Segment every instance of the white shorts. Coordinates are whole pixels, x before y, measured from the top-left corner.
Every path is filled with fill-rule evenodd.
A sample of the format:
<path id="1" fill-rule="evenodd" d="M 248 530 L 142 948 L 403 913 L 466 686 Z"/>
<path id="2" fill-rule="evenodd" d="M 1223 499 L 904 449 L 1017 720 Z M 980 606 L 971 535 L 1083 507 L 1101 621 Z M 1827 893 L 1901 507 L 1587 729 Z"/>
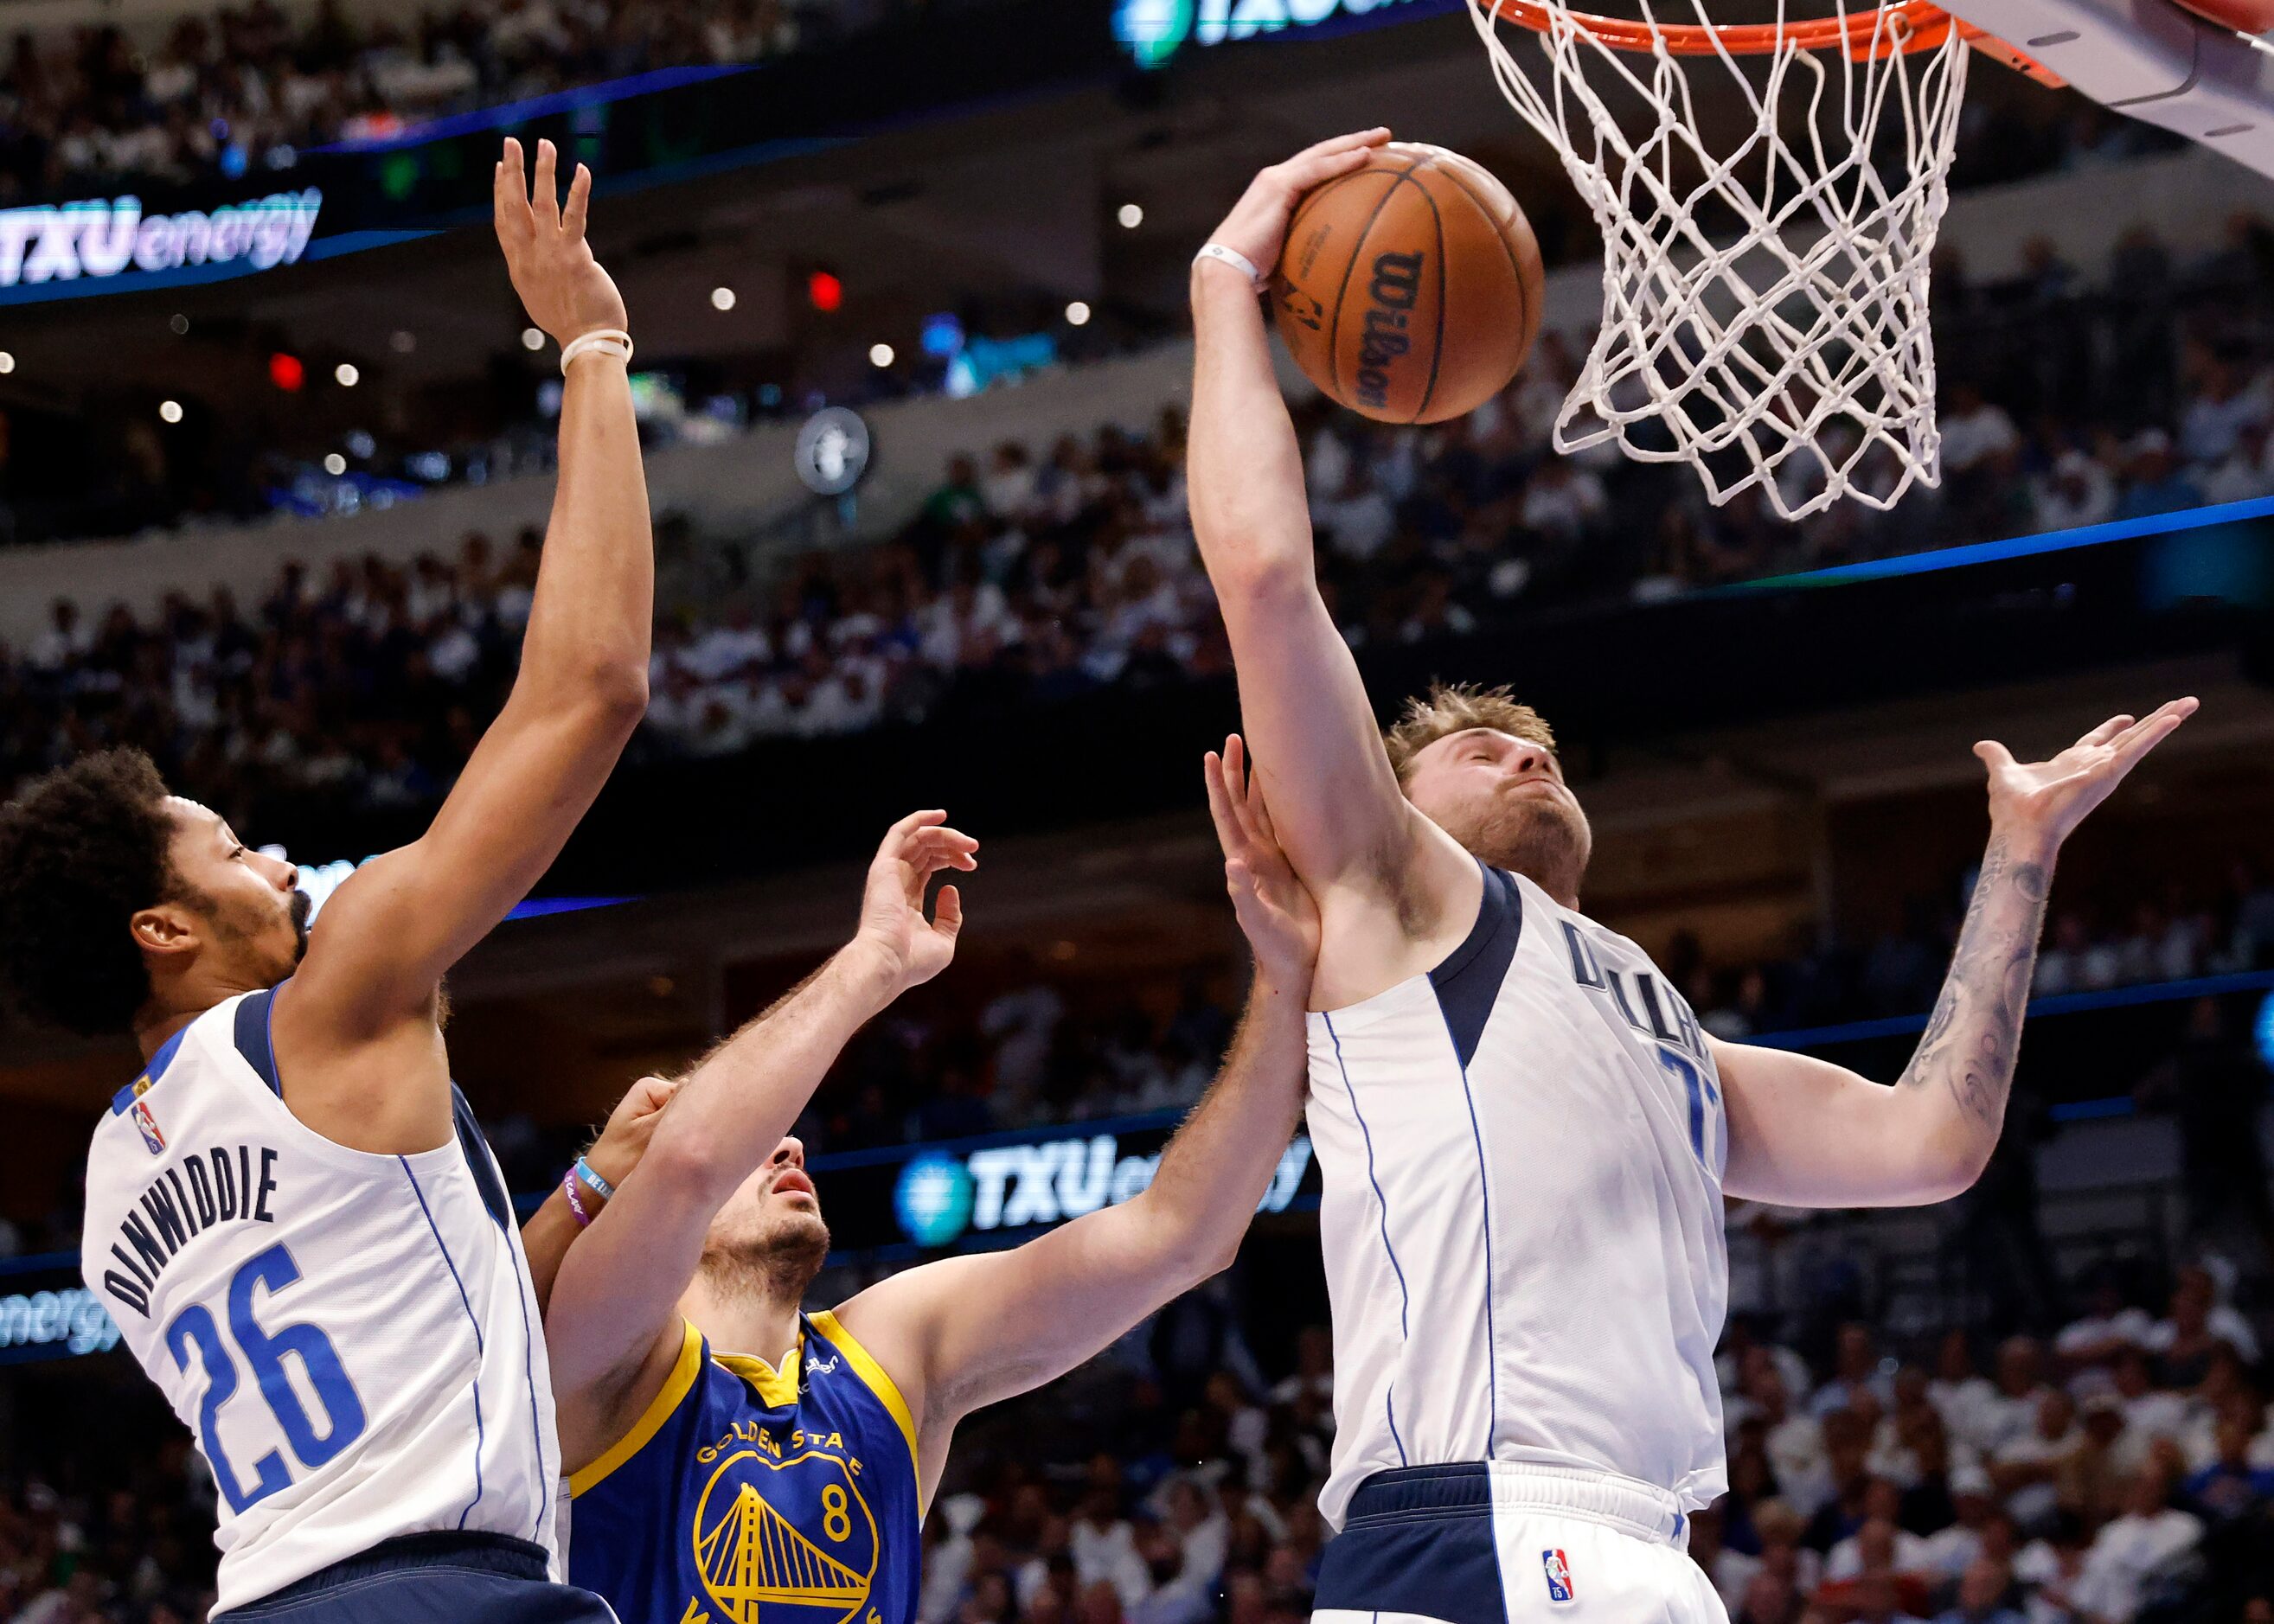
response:
<path id="1" fill-rule="evenodd" d="M 1660 1489 L 1613 1475 L 1553 1466 L 1495 1461 L 1395 1470 L 1369 1477 L 1352 1497 L 1344 1530 L 1325 1549 L 1311 1624 L 1728 1624 L 1727 1613 L 1709 1578 L 1686 1554 L 1687 1522 L 1673 1497 Z"/>

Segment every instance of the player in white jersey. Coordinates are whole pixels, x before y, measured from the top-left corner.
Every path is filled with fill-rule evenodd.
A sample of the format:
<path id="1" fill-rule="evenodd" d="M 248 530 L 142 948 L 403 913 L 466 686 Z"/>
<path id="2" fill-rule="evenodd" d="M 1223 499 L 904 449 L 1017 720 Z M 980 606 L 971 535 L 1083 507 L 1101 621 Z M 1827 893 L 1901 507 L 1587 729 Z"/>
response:
<path id="1" fill-rule="evenodd" d="M 438 1620 L 601 1624 L 614 1617 L 599 1598 L 560 1583 L 558 1446 L 537 1299 L 498 1168 L 449 1078 L 440 1029 L 442 976 L 542 876 L 603 784 L 644 708 L 652 593 L 651 536 L 628 378 L 623 304 L 584 240 L 591 177 L 580 166 L 561 207 L 551 144 L 539 144 L 533 199 L 510 140 L 494 175 L 496 223 L 512 280 L 533 321 L 566 347 L 559 487 L 512 693 L 425 834 L 345 880 L 313 921 L 291 864 L 250 851 L 214 811 L 169 794 L 147 756 L 122 749 L 86 756 L 30 786 L 0 813 L 0 961 L 19 1001 L 35 1014 L 87 1034 L 132 1034 L 147 1061 L 98 1125 L 88 1156 L 82 1270 L 195 1440 L 219 1487 L 217 1617 L 344 1624 Z"/>
<path id="2" fill-rule="evenodd" d="M 1992 836 L 1943 996 L 1902 1081 L 1885 1088 L 1819 1060 L 1713 1040 L 1642 951 L 1576 911 L 1593 837 L 1541 720 L 1502 691 L 1436 689 L 1383 739 L 1352 658 L 1318 592 L 1299 449 L 1276 382 L 1251 267 L 1275 265 L 1293 207 L 1306 191 L 1361 165 L 1381 130 L 1325 142 L 1260 173 L 1191 271 L 1197 350 L 1187 473 L 1193 524 L 1234 650 L 1246 732 L 1288 856 L 1321 908 L 1323 937 L 1312 1000 L 1310 1124 L 1325 1178 L 1321 1224 L 1335 1325 L 1337 1442 L 1322 1511 L 1343 1532 L 1328 1548 L 1316 1598 L 1320 1624 L 1593 1618 L 1720 1620 L 1721 1604 L 1684 1552 L 1687 1515 L 1726 1487 L 1713 1350 L 1726 1309 L 1723 1194 L 1797 1206 L 1907 1205 L 1946 1199 L 1977 1178 L 1999 1135 L 2053 856 L 2074 824 L 2195 707 L 2179 700 L 2143 720 L 2115 717 L 2045 763 L 2024 765 L 1987 741 Z"/>

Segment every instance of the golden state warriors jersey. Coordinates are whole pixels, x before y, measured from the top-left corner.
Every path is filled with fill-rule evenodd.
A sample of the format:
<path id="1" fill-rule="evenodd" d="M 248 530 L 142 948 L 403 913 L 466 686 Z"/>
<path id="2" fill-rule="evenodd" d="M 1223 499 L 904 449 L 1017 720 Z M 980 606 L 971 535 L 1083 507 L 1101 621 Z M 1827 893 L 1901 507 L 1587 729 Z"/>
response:
<path id="1" fill-rule="evenodd" d="M 606 1598 L 622 1619 L 646 1624 L 912 1624 L 920 1579 L 920 1517 L 913 1419 L 892 1380 L 829 1313 L 803 1316 L 801 1344 L 778 1372 L 758 1358 L 719 1353 L 689 1323 L 678 1361 L 656 1400 L 621 1441 L 571 1477 L 570 1580 Z"/>

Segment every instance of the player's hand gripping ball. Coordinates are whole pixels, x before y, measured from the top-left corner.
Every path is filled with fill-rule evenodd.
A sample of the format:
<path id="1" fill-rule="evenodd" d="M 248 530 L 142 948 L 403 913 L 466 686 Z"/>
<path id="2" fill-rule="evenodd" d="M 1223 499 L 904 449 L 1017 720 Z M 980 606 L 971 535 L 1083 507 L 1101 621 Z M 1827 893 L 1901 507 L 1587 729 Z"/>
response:
<path id="1" fill-rule="evenodd" d="M 1531 350 L 1540 323 L 1545 273 L 1534 233 L 1510 191 L 1480 164 L 1443 148 L 1418 143 L 1393 142 L 1368 147 L 1365 164 L 1314 186 L 1297 205 L 1268 289 L 1277 329 L 1303 372 L 1330 398 L 1367 417 L 1391 423 L 1432 423 L 1465 415 L 1507 386 Z"/>

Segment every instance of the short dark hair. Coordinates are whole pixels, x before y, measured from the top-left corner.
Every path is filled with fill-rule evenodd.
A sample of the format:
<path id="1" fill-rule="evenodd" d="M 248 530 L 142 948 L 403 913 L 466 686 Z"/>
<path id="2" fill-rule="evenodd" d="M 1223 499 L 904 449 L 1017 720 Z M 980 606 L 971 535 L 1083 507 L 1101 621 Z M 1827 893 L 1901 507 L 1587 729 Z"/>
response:
<path id="1" fill-rule="evenodd" d="M 139 749 L 117 748 L 92 753 L 33 782 L 0 809 L 0 979 L 23 1013 L 87 1036 L 124 1034 L 152 994 L 147 966 L 128 931 L 133 913 L 170 898 L 176 888 L 168 851 L 174 828 L 163 805 L 169 792 L 151 759 Z"/>

